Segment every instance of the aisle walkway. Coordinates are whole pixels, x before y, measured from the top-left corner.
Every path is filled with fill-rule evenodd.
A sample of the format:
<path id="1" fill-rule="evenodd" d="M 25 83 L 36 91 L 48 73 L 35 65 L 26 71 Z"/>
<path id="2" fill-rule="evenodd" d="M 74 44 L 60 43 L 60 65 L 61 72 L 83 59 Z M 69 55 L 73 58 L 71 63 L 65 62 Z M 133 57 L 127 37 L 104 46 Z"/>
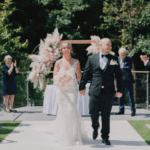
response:
<path id="1" fill-rule="evenodd" d="M 110 140 L 112 144 L 111 146 L 107 146 L 103 144 L 101 139 L 99 135 L 96 141 L 92 140 L 92 133 L 91 122 L 89 121 L 84 121 L 86 128 L 88 132 L 89 140 L 85 141 L 83 146 L 70 146 L 66 147 L 64 146 L 60 146 L 57 142 L 53 142 L 53 140 L 54 136 L 38 131 L 33 130 L 34 127 L 41 126 L 45 127 L 49 125 L 52 121 L 23 121 L 12 133 L 8 135 L 5 139 L 0 145 L 0 149 L 3 150 L 91 150 L 104 149 L 117 150 L 150 150 L 150 148 L 140 136 L 132 127 L 127 121 L 111 121 L 111 129 Z"/>
<path id="2" fill-rule="evenodd" d="M 31 107 L 22 107 L 15 109 L 19 112 L 15 113 L 7 113 L 3 111 L 0 111 L 0 120 L 6 120 L 23 121 L 52 121 L 54 120 L 56 116 L 52 115 L 49 115 L 43 114 L 43 107 L 41 106 L 33 106 Z M 136 116 L 132 117 L 131 116 L 131 111 L 129 106 L 126 106 L 125 109 L 125 114 L 123 115 L 114 115 L 115 112 L 118 112 L 119 108 L 118 106 L 113 106 L 112 108 L 111 115 L 110 119 L 113 120 L 150 120 L 150 110 L 144 109 L 136 109 Z M 90 116 L 89 115 L 87 116 L 82 116 L 82 119 L 85 120 L 90 120 Z"/>
<path id="3" fill-rule="evenodd" d="M 118 108 L 117 106 L 113 106 L 111 118 L 111 127 L 110 140 L 112 144 L 111 146 L 107 146 L 103 144 L 101 139 L 100 134 L 96 140 L 92 140 L 92 131 L 90 118 L 89 116 L 83 117 L 82 118 L 86 126 L 86 128 L 88 132 L 89 140 L 85 141 L 84 145 L 78 146 L 71 146 L 67 147 L 61 146 L 55 142 L 53 142 L 54 138 L 54 136 L 38 131 L 33 130 L 33 128 L 39 126 L 43 126 L 45 127 L 49 125 L 55 118 L 55 116 L 49 116 L 45 114 L 42 113 L 42 107 L 30 107 L 18 108 L 18 113 L 11 113 L 9 114 L 4 112 L 0 112 L 1 121 L 2 120 L 21 120 L 22 122 L 19 126 L 15 128 L 15 130 L 4 139 L 2 143 L 0 143 L 0 150 L 55 150 L 96 150 L 101 149 L 101 150 L 105 149 L 116 150 L 150 150 L 150 146 L 147 145 L 143 139 L 133 128 L 128 122 L 127 120 L 150 120 L 150 111 L 146 110 L 140 109 L 137 110 L 137 116 L 133 117 L 130 116 L 130 108 L 126 106 L 126 113 L 125 115 L 117 116 L 113 115 L 113 112 L 117 112 Z M 100 133 L 100 128 L 99 131 Z"/>

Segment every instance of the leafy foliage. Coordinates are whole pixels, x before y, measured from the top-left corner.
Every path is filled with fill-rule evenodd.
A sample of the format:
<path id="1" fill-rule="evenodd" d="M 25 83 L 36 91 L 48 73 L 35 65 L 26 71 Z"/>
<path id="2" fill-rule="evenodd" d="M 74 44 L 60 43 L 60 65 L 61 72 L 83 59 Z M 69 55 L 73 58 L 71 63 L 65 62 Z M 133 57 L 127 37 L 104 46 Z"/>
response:
<path id="1" fill-rule="evenodd" d="M 146 38 L 144 35 L 139 35 L 137 39 L 136 37 L 137 41 L 137 43 L 138 44 L 134 45 L 133 50 L 128 54 L 132 56 L 135 54 L 139 51 L 140 51 L 148 55 L 150 55 L 150 34 L 147 34 Z"/>
<path id="2" fill-rule="evenodd" d="M 140 34 L 134 39 L 136 42 L 136 43 L 133 48 L 133 50 L 128 54 L 132 56 L 138 52 L 139 52 L 139 51 L 144 53 L 150 55 L 150 1 L 145 8 L 141 13 L 141 18 L 139 18 L 139 30 L 136 31 Z"/>
<path id="3" fill-rule="evenodd" d="M 20 35 L 22 41 L 28 38 L 28 49 L 22 49 L 22 52 L 30 54 L 38 52 L 38 45 L 41 39 L 45 39 L 47 33 L 52 33 L 57 26 L 59 31 L 59 32 L 63 34 L 63 40 L 68 39 L 90 39 L 90 35 L 97 35 L 101 37 L 104 36 L 101 30 L 97 30 L 97 27 L 102 23 L 102 19 L 99 19 L 99 15 L 102 14 L 102 10 L 103 2 L 98 0 L 87 0 L 89 1 L 77 0 L 31 0 L 33 1 L 27 0 L 22 1 L 18 0 L 12 0 L 15 4 L 16 9 L 13 13 L 9 19 L 13 22 L 12 29 L 19 25 L 22 27 L 22 32 L 18 35 Z M 89 46 L 87 45 L 72 45 L 75 53 L 74 57 L 80 60 L 82 69 L 87 59 L 87 53 L 85 49 Z M 30 60 L 25 60 L 25 59 L 20 62 L 28 69 L 29 68 Z"/>
<path id="4" fill-rule="evenodd" d="M 18 25 L 17 27 L 12 29 L 13 22 L 11 22 L 9 18 L 13 13 L 16 9 L 13 5 L 13 4 L 12 0 L 5 0 L 5 2 L 4 3 L 0 3 L 0 8 L 2 8 L 2 10 L 0 12 L 0 45 L 0 49 L 1 57 L 0 55 L 1 60 L 3 59 L 5 55 L 11 55 L 14 60 L 18 60 L 27 58 L 27 53 L 25 53 L 21 52 L 21 49 L 23 49 L 27 48 L 28 44 L 28 40 L 26 40 L 23 42 L 21 42 L 21 36 L 18 34 L 22 32 L 22 30 L 21 26 Z M 25 66 L 22 65 L 18 63 L 19 67 L 25 70 Z"/>
<path id="5" fill-rule="evenodd" d="M 137 31 L 140 27 L 142 22 L 141 22 L 142 20 L 146 21 L 146 15 L 144 15 L 147 8 L 145 8 L 146 5 L 144 0 L 122 0 L 124 1 L 118 0 L 106 0 L 108 1 L 104 1 L 104 6 L 103 11 L 105 15 L 100 17 L 104 18 L 104 25 L 103 23 L 100 27 L 100 29 L 104 29 L 107 30 L 113 27 L 114 27 L 115 31 L 110 31 L 110 29 L 108 34 L 114 39 L 119 41 L 121 46 L 123 46 L 128 49 L 131 53 L 133 46 L 137 42 L 133 39 L 138 36 L 138 32 Z"/>

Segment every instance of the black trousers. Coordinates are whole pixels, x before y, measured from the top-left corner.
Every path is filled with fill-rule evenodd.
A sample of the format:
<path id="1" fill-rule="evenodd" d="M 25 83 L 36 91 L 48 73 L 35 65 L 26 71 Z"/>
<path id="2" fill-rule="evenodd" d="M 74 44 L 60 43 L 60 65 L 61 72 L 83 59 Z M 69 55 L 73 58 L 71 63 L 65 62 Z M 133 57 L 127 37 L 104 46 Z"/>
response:
<path id="1" fill-rule="evenodd" d="M 101 135 L 102 139 L 106 138 L 107 139 L 109 138 L 110 128 L 110 115 L 113 101 L 115 94 L 115 92 L 110 94 L 109 95 L 105 93 L 104 89 L 101 89 L 101 91 L 99 95 L 98 96 L 92 95 L 90 95 L 89 106 L 89 112 L 91 116 L 92 125 L 93 129 L 98 129 L 99 127 L 99 111 L 101 110 L 102 127 L 101 131 Z"/>

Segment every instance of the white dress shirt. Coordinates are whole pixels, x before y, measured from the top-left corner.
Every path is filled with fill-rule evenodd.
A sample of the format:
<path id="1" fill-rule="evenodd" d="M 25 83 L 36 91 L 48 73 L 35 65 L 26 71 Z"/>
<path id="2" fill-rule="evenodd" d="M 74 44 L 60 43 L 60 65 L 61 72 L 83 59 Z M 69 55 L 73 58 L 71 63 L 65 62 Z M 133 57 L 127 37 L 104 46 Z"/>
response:
<path id="1" fill-rule="evenodd" d="M 108 59 L 109 58 L 103 57 L 102 59 L 102 54 L 103 53 L 99 52 L 100 62 L 99 61 L 100 65 L 100 68 L 103 70 L 106 66 Z"/>
<path id="2" fill-rule="evenodd" d="M 149 61 L 148 59 L 144 64 L 146 66 Z"/>
<path id="3" fill-rule="evenodd" d="M 123 68 L 124 66 L 123 58 L 122 60 L 120 57 L 120 67 Z"/>

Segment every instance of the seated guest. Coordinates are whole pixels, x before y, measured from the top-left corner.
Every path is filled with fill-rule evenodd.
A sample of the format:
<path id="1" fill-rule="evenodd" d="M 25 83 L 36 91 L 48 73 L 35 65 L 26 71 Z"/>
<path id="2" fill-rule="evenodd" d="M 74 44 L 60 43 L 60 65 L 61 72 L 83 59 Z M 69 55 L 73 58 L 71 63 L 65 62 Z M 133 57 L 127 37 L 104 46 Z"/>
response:
<path id="1" fill-rule="evenodd" d="M 2 70 L 2 76 L 3 74 L 2 81 L 2 93 L 4 101 L 5 106 L 6 108 L 6 112 L 18 112 L 15 110 L 13 110 L 13 106 L 15 94 L 17 94 L 16 88 L 15 75 L 19 73 L 16 63 L 16 59 L 14 64 L 13 62 L 12 64 L 12 57 L 10 55 L 6 55 L 8 56 L 5 56 L 4 61 L 5 61 L 5 65 L 3 65 Z M 10 99 L 10 110 L 8 107 L 8 103 Z"/>
<path id="2" fill-rule="evenodd" d="M 125 91 L 125 87 L 127 90 L 129 101 L 131 108 L 131 116 L 135 116 L 136 111 L 135 108 L 135 103 L 133 97 L 133 86 L 134 80 L 133 76 L 131 72 L 132 66 L 132 58 L 128 56 L 126 56 L 126 49 L 122 47 L 122 48 L 119 49 L 119 55 L 118 60 L 120 64 L 121 69 L 122 69 L 128 73 L 128 77 L 123 81 L 123 95 L 120 99 L 119 97 L 119 112 L 115 114 L 117 115 L 124 114 L 125 109 L 124 108 L 124 103 Z"/>

